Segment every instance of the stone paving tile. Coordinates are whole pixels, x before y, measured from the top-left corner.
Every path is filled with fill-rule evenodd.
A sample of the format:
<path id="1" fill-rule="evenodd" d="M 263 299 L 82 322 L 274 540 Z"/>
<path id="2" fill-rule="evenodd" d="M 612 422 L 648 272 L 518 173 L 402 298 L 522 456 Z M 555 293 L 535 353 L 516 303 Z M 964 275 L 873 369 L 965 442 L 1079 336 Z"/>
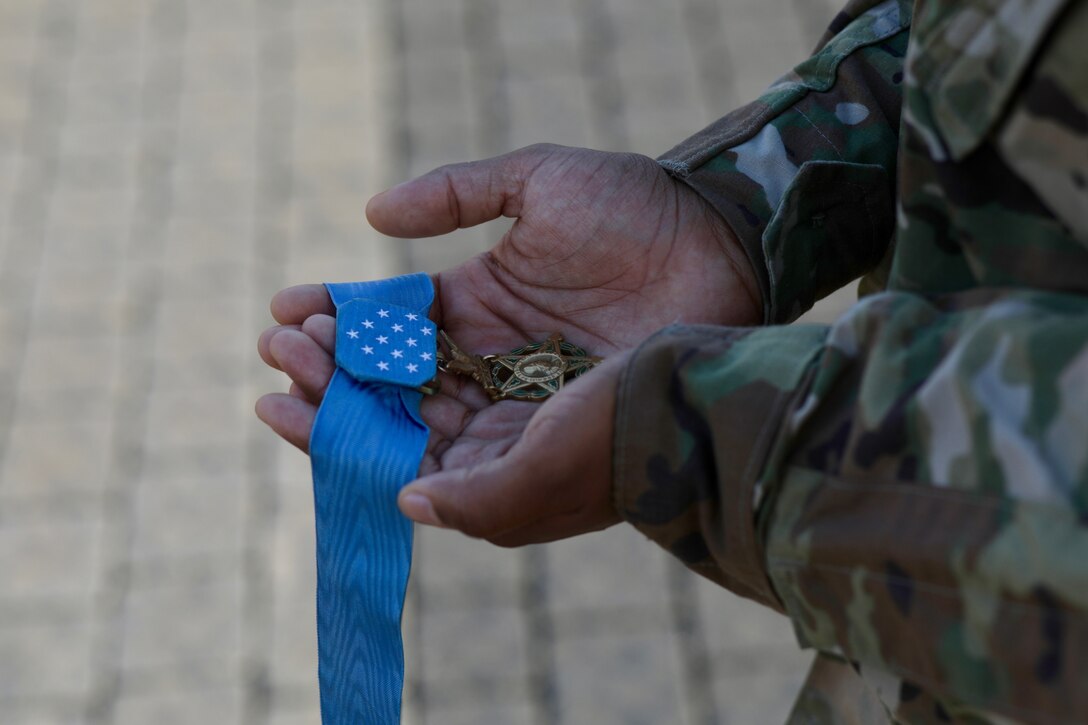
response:
<path id="1" fill-rule="evenodd" d="M 136 670 L 144 668 L 177 665 L 231 657 L 239 650 L 241 586 L 237 569 L 218 572 L 203 571 L 201 566 L 194 571 L 185 571 L 183 567 L 170 571 L 176 564 L 168 559 L 157 563 L 155 574 L 162 577 L 162 581 L 143 586 L 136 581 L 127 599 L 122 637 L 122 664 L 127 669 Z"/>
<path id="2" fill-rule="evenodd" d="M 97 490 L 101 487 L 108 454 L 109 428 L 99 423 L 67 422 L 41 423 L 25 422 L 20 419 L 14 422 L 8 432 L 8 451 L 0 463 L 0 493 L 23 495 L 41 494 L 53 491 Z M 63 451 L 63 455 L 43 455 L 42 446 L 46 441 L 51 450 Z"/>
<path id="3" fill-rule="evenodd" d="M 806 37 L 794 9 L 788 6 L 780 9 L 772 32 L 768 32 L 768 9 L 756 3 L 743 3 L 730 10 L 723 28 L 725 43 L 731 58 L 737 63 L 743 62 L 755 72 L 739 74 L 735 77 L 735 88 L 738 99 L 750 99 L 758 95 L 765 87 L 799 61 L 805 58 L 815 41 L 812 37 Z"/>
<path id="4" fill-rule="evenodd" d="M 489 598 L 512 602 L 517 600 L 521 574 L 521 558 L 517 552 L 495 547 L 485 542 L 464 537 L 445 531 L 417 527 L 415 535 L 415 548 L 419 552 L 412 565 L 425 598 L 456 606 L 459 599 L 464 607 L 475 604 L 475 593 L 485 589 Z"/>
<path id="5" fill-rule="evenodd" d="M 50 701 L 86 698 L 89 692 L 91 679 L 90 664 L 86 656 L 91 640 L 91 625 L 86 616 L 75 616 L 66 621 L 23 623 L 16 628 L 0 627 L 0 703 L 0 714 L 6 709 L 8 701 L 16 704 L 39 703 L 48 705 Z"/>
<path id="6" fill-rule="evenodd" d="M 68 725 L 79 722 L 81 709 L 77 700 L 52 699 L 49 703 L 26 707 L 16 707 L 5 713 L 5 725 Z"/>
<path id="7" fill-rule="evenodd" d="M 696 599 L 712 666 L 709 684 L 714 694 L 717 711 L 724 722 L 784 722 L 806 672 L 807 656 L 798 652 L 791 624 L 785 617 L 749 601 L 741 599 L 701 578 L 694 578 Z"/>
<path id="8" fill-rule="evenodd" d="M 804 680 L 805 669 L 798 667 L 797 658 L 777 653 L 762 653 L 748 659 L 743 667 L 732 670 L 724 670 L 716 682 L 717 712 L 721 723 L 785 723 Z"/>
<path id="9" fill-rule="evenodd" d="M 241 664 L 236 654 L 213 653 L 196 658 L 179 659 L 166 663 L 126 668 L 116 702 L 129 700 L 162 699 L 175 701 L 176 716 L 187 715 L 184 700 L 173 695 L 190 693 L 197 695 L 204 692 L 221 690 L 231 685 Z"/>
<path id="10" fill-rule="evenodd" d="M 317 709 L 310 707 L 296 709 L 291 707 L 277 707 L 274 711 L 269 721 L 269 725 L 321 725 L 320 713 Z M 406 719 L 401 720 L 407 725 L 413 725 L 413 721 Z"/>
<path id="11" fill-rule="evenodd" d="M 612 610 L 634 608 L 665 610 L 668 605 L 665 560 L 660 551 L 631 527 L 618 527 L 607 531 L 558 542 L 548 547 L 549 606 L 558 613 L 591 609 Z"/>
<path id="12" fill-rule="evenodd" d="M 755 655 L 767 648 L 785 651 L 795 643 L 792 627 L 788 619 L 773 611 L 738 597 L 710 582 L 695 580 L 697 605 L 700 611 L 702 626 L 706 634 L 708 646 L 714 650 L 714 654 L 727 657 L 734 653 L 741 653 L 745 657 Z"/>
<path id="13" fill-rule="evenodd" d="M 586 637 L 561 641 L 556 646 L 556 658 L 560 717 L 562 722 L 621 723 L 633 725 L 653 725 L 683 722 L 683 696 L 674 641 L 668 632 L 629 634 L 619 637 Z"/>
<path id="14" fill-rule="evenodd" d="M 514 704 L 481 702 L 473 705 L 461 706 L 446 706 L 441 711 L 441 716 L 433 718 L 433 722 L 439 722 L 445 725 L 531 725 L 537 721 L 537 715 L 532 705 L 528 703 L 518 703 Z"/>
<path id="15" fill-rule="evenodd" d="M 134 496 L 134 524 L 132 556 L 135 560 L 170 556 L 225 555 L 239 551 L 243 543 L 238 523 L 242 518 L 244 486 L 242 478 L 237 476 L 202 476 L 198 477 L 171 477 L 150 482 L 137 490 Z"/>
<path id="16" fill-rule="evenodd" d="M 276 688 L 294 688 L 306 692 L 311 703 L 316 703 L 316 688 L 317 654 L 314 627 L 316 620 L 316 572 L 314 560 L 314 528 L 312 515 L 299 513 L 291 516 L 280 516 L 276 527 L 272 569 L 273 605 L 273 636 L 270 670 L 271 685 Z"/>
<path id="17" fill-rule="evenodd" d="M 90 522 L 77 522 L 65 523 L 36 521 L 22 525 L 18 522 L 7 523 L 0 530 L 0 571 L 5 572 L 2 596 L 5 601 L 40 598 L 67 598 L 77 601 L 86 601 L 92 595 L 99 533 L 97 524 Z M 23 565 L 26 561 L 36 562 L 34 567 Z"/>
<path id="18" fill-rule="evenodd" d="M 318 692 L 315 686 L 317 666 L 316 638 L 314 624 L 316 620 L 316 568 L 314 554 L 314 519 L 308 458 L 293 449 L 281 449 L 275 453 L 278 481 L 276 497 L 278 506 L 271 546 L 272 643 L 269 673 L 270 683 L 278 698 L 283 691 L 292 693 L 290 702 L 296 714 L 316 709 Z"/>
<path id="19" fill-rule="evenodd" d="M 243 709 L 243 692 L 233 688 L 203 690 L 195 692 L 173 691 L 122 698 L 117 705 L 115 722 L 119 725 L 145 725 L 150 722 L 159 725 L 190 725 L 194 723 L 223 723 L 240 722 Z"/>
<path id="20" fill-rule="evenodd" d="M 101 257 L 92 258 L 83 250 L 58 249 L 57 234 L 50 232 L 50 247 L 43 261 L 43 275 L 37 289 L 38 304 L 33 320 L 34 338 L 55 338 L 77 344 L 111 344 L 120 324 L 117 291 L 120 276 L 112 265 L 102 263 Z M 90 363 L 79 375 L 103 374 L 105 369 L 95 369 L 91 362 L 101 362 L 88 353 L 97 352 L 89 345 L 87 354 L 74 356 L 73 364 L 86 357 Z"/>
<path id="21" fill-rule="evenodd" d="M 24 351 L 24 362 L 25 370 L 20 380 L 20 391 L 27 399 L 61 390 L 71 391 L 89 388 L 103 390 L 103 381 L 108 380 L 115 364 L 115 346 L 113 340 L 107 337 L 78 338 L 71 336 L 57 337 L 42 335 L 36 335 L 28 341 Z M 77 415 L 81 418 L 94 410 L 77 407 Z"/>
<path id="22" fill-rule="evenodd" d="M 423 644 L 421 665 L 426 678 L 424 697 L 439 720 L 446 705 L 508 701 L 525 696 L 527 653 L 521 612 L 516 607 L 485 605 L 468 608 L 427 608 L 425 604 L 419 633 Z"/>
<path id="23" fill-rule="evenodd" d="M 158 445 L 156 441 L 148 441 L 142 450 L 141 468 L 144 479 L 152 481 L 175 477 L 187 478 L 191 477 L 248 476 L 247 463 L 243 456 L 238 453 L 237 442 L 225 441 L 207 445 L 190 444 L 175 446 Z M 110 481 L 110 485 L 114 486 L 116 482 Z"/>
<path id="24" fill-rule="evenodd" d="M 167 448 L 194 445 L 199 446 L 225 445 L 241 449 L 244 439 L 233 413 L 248 406 L 249 401 L 243 401 L 238 391 L 225 392 L 214 388 L 199 390 L 178 390 L 170 388 L 153 390 L 147 399 L 147 414 L 148 448 Z M 224 412 L 233 414 L 228 417 L 222 416 Z"/>
<path id="25" fill-rule="evenodd" d="M 661 144 L 688 137 L 702 118 L 692 118 L 692 110 L 701 110 L 697 75 L 681 4 L 641 1 L 637 12 L 622 12 L 623 0 L 610 0 L 606 4 L 614 21 L 615 62 L 622 95 L 623 114 L 627 133 L 626 144 L 629 149 L 653 156 L 665 151 Z"/>
<path id="26" fill-rule="evenodd" d="M 162 253 L 162 264 L 165 274 L 169 274 L 168 270 L 179 264 L 190 265 L 198 262 L 206 264 L 237 264 L 245 266 L 252 263 L 248 259 L 249 251 L 244 241 L 252 236 L 253 220 L 243 218 L 215 219 L 213 224 L 199 217 L 180 217 L 170 219 L 164 231 L 165 241 Z"/>

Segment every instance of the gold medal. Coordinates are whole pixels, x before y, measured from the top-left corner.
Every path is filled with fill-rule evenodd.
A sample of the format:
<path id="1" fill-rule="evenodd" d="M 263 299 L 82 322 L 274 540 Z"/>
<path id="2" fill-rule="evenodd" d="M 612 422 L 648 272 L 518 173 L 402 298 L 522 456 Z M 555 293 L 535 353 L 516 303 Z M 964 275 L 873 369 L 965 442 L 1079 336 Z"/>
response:
<path id="1" fill-rule="evenodd" d="M 601 362 L 603 358 L 588 355 L 586 351 L 566 341 L 557 332 L 542 342 L 531 343 L 507 353 L 483 356 L 467 354 L 457 347 L 443 330 L 438 333 L 448 350 L 439 352 L 439 369 L 445 372 L 471 377 L 484 388 L 492 400 L 517 400 L 542 402 L 560 390 L 566 382 L 583 374 Z"/>

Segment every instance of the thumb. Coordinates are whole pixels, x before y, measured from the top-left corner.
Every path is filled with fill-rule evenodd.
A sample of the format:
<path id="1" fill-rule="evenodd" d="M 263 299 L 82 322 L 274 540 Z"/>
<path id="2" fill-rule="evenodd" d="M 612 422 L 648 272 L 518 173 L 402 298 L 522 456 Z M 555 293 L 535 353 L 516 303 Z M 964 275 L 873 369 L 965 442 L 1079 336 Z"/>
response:
<path id="1" fill-rule="evenodd" d="M 390 236 L 412 238 L 433 236 L 476 225 L 504 216 L 515 217 L 520 213 L 525 182 L 539 163 L 559 147 L 538 145 L 518 150 L 505 155 L 484 160 L 444 166 L 379 194 L 370 200 L 366 208 L 367 219 L 376 230 Z"/>
<path id="2" fill-rule="evenodd" d="M 403 489 L 398 498 L 398 504 L 405 515 L 420 523 L 455 529 L 473 537 L 491 539 L 525 524 L 528 518 L 550 509 L 548 480 L 537 466 L 530 466 L 518 460 L 521 456 L 508 454 L 499 458 L 468 468 L 461 468 L 429 475 Z"/>
<path id="3" fill-rule="evenodd" d="M 491 540 L 520 540 L 506 535 L 519 529 L 528 534 L 521 539 L 539 541 L 560 538 L 613 523 L 616 517 L 611 503 L 612 439 L 616 384 L 628 354 L 623 352 L 568 385 L 533 416 L 515 444 L 504 454 L 473 466 L 431 474 L 405 487 L 397 500 L 403 513 L 417 522 L 457 529 L 471 536 Z"/>

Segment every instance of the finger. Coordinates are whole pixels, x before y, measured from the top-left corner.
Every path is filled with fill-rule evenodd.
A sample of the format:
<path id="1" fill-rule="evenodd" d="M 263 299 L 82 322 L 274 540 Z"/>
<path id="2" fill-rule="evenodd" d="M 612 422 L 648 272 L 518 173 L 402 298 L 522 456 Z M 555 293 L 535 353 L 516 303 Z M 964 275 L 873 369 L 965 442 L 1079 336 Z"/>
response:
<path id="1" fill-rule="evenodd" d="M 537 515 L 549 508 L 550 498 L 546 485 L 538 485 L 532 472 L 526 471 L 521 475 L 511 475 L 512 466 L 505 461 L 490 461 L 475 467 L 456 469 L 426 476 L 402 490 L 398 498 L 398 504 L 405 515 L 417 522 L 437 526 L 456 529 L 470 536 L 484 538 L 496 537 L 526 524 L 534 511 Z"/>
<path id="2" fill-rule="evenodd" d="M 286 329 L 300 329 L 298 325 L 278 325 L 269 328 L 262 332 L 259 337 L 257 346 L 260 357 L 266 364 L 275 369 L 280 370 L 279 364 L 272 355 L 269 349 L 269 345 L 273 337 L 280 332 Z"/>
<path id="3" fill-rule="evenodd" d="M 626 357 L 621 356 L 577 380 L 533 414 L 514 446 L 493 458 L 427 476 L 403 488 L 398 501 L 404 514 L 415 521 L 458 529 L 470 535 L 498 542 L 522 527 L 538 540 L 570 535 L 573 529 L 565 524 L 580 522 L 585 530 L 594 530 L 615 521 L 610 492 L 615 383 Z M 546 532 L 548 519 L 554 525 L 563 525 L 553 535 Z"/>
<path id="4" fill-rule="evenodd" d="M 278 322 L 284 325 L 300 325 L 309 317 L 316 314 L 335 315 L 335 308 L 324 286 L 319 284 L 308 284 L 290 287 L 280 291 L 272 298 L 270 307 L 273 318 Z"/>
<path id="5" fill-rule="evenodd" d="M 305 453 L 308 453 L 308 442 L 316 411 L 314 405 L 287 394 L 277 393 L 263 396 L 256 402 L 255 409 L 257 417 L 268 425 L 274 432 Z"/>
<path id="6" fill-rule="evenodd" d="M 298 330 L 285 329 L 276 334 L 269 343 L 269 351 L 281 369 L 292 379 L 311 401 L 317 402 L 321 400 L 333 373 L 335 365 L 331 356 L 310 336 Z"/>
<path id="7" fill-rule="evenodd" d="M 433 236 L 476 225 L 502 216 L 517 217 L 520 211 L 525 183 L 532 171 L 545 157 L 558 151 L 558 147 L 540 145 L 526 148 L 501 156 L 485 160 L 444 166 L 373 197 L 367 205 L 366 214 L 371 225 L 379 231 L 392 236 L 410 238 Z"/>
<path id="8" fill-rule="evenodd" d="M 296 383 L 292 382 L 289 387 L 288 394 L 306 402 L 312 402 L 305 393 Z"/>
<path id="9" fill-rule="evenodd" d="M 506 451 L 499 445 L 494 456 L 477 463 L 451 461 L 449 454 L 443 458 L 443 465 L 456 467 L 424 477 L 404 488 L 399 497 L 400 508 L 409 518 L 422 523 L 457 529 L 471 536 L 492 540 L 514 530 L 565 512 L 576 511 L 583 505 L 578 490 L 586 487 L 575 485 L 580 479 L 578 454 L 563 448 L 565 441 L 555 439 L 556 447 L 540 444 L 556 426 L 554 421 L 536 426 L 538 435 L 526 434 Z"/>
<path id="10" fill-rule="evenodd" d="M 324 314 L 316 314 L 309 317 L 302 323 L 301 330 L 315 340 L 315 342 L 331 356 L 335 356 L 336 317 Z"/>

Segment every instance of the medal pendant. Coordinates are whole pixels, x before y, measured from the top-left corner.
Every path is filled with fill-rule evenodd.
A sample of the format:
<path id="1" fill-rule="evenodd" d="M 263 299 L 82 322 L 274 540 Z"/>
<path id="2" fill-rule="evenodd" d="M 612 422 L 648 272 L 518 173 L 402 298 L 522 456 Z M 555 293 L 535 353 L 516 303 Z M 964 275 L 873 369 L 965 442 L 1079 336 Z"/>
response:
<path id="1" fill-rule="evenodd" d="M 490 367 L 490 380 L 489 393 L 495 400 L 508 399 L 531 401 L 543 401 L 560 390 L 566 382 L 582 375 L 600 362 L 602 358 L 587 355 L 586 351 L 566 341 L 558 334 L 553 334 L 547 341 L 529 344 L 504 355 L 492 355 L 482 358 Z"/>
<path id="2" fill-rule="evenodd" d="M 440 331 L 440 336 L 450 352 L 440 355 L 440 370 L 471 377 L 483 387 L 493 401 L 508 400 L 542 402 L 560 390 L 566 382 L 580 376 L 600 363 L 603 358 L 588 355 L 586 351 L 566 341 L 557 333 L 550 336 L 546 341 L 528 344 L 505 354 L 482 356 L 467 354 L 460 350 L 445 333 Z"/>

